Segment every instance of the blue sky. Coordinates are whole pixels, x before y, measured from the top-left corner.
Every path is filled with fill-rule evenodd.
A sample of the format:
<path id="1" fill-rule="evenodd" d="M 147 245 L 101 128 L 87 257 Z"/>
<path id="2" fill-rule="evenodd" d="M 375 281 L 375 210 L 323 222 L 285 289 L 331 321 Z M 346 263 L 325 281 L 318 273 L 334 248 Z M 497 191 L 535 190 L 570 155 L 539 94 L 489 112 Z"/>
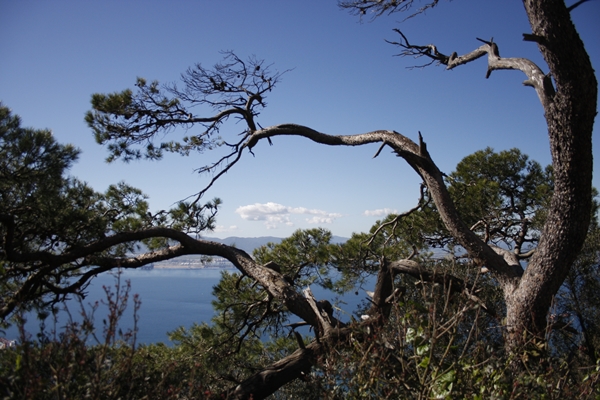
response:
<path id="1" fill-rule="evenodd" d="M 242 58 L 254 55 L 280 71 L 289 70 L 267 100 L 268 105 L 257 120 L 262 126 L 294 122 L 331 134 L 353 134 L 379 129 L 395 130 L 414 139 L 421 130 L 429 150 L 441 170 L 449 173 L 464 156 L 491 145 L 497 151 L 516 147 L 546 166 L 550 161 L 543 111 L 533 89 L 521 85 L 525 75 L 516 71 L 495 71 L 487 81 L 485 59 L 447 72 L 441 67 L 408 69 L 421 61 L 393 56 L 398 50 L 383 40 L 397 40 L 393 28 L 401 28 L 413 43 L 435 43 L 442 52 L 467 53 L 480 45 L 474 38 L 494 38 L 504 57 L 528 57 L 547 70 L 534 44 L 521 41 L 522 34 L 530 31 L 521 1 L 462 0 L 445 3 L 421 16 L 405 21 L 399 14 L 363 22 L 339 9 L 335 0 L 178 1 L 28 1 L 0 0 L 0 100 L 22 118 L 24 126 L 50 129 L 61 143 L 71 143 L 83 150 L 80 159 L 70 173 L 102 192 L 110 184 L 123 180 L 149 194 L 152 209 L 162 209 L 199 191 L 209 179 L 193 171 L 211 160 L 210 153 L 182 157 L 170 155 L 158 162 L 105 163 L 106 150 L 95 142 L 83 119 L 92 93 L 107 93 L 133 87 L 137 76 L 166 83 L 177 81 L 181 73 L 198 62 L 209 67 L 220 59 L 221 50 L 233 50 Z M 408 210 L 415 205 L 419 195 L 419 178 L 403 161 L 386 151 L 373 160 L 377 145 L 354 148 L 326 148 L 298 138 L 277 137 L 272 146 L 262 142 L 223 178 L 208 191 L 207 198 L 220 197 L 224 203 L 218 218 L 218 230 L 210 236 L 289 236 L 295 229 L 321 226 L 342 237 L 366 230 L 387 212 Z M 600 1 L 593 1 L 573 10 L 573 17 L 597 71 L 600 67 Z M 222 135 L 239 133 L 239 126 L 223 127 Z M 596 171 L 600 156 L 597 144 L 594 151 Z M 600 179 L 596 172 L 593 185 L 600 188 Z M 593 138 L 598 143 L 598 127 Z"/>

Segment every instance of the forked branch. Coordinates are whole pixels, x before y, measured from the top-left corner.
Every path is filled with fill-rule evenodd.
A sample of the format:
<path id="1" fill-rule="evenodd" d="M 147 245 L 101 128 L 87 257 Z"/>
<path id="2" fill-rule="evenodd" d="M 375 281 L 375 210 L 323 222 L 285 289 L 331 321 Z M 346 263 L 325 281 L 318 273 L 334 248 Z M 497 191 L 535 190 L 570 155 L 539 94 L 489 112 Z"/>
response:
<path id="1" fill-rule="evenodd" d="M 555 90 L 550 76 L 545 74 L 536 64 L 529 60 L 524 58 L 504 58 L 500 57 L 498 46 L 493 40 L 493 38 L 488 41 L 477 38 L 477 40 L 483 43 L 480 47 L 464 55 L 458 55 L 455 51 L 449 55 L 440 52 L 436 46 L 432 44 L 424 45 L 417 45 L 410 43 L 406 36 L 398 29 L 393 30 L 401 36 L 401 41 L 388 41 L 388 43 L 401 47 L 402 51 L 397 55 L 404 56 L 409 56 L 419 58 L 424 57 L 431 60 L 420 67 L 431 65 L 431 64 L 436 63 L 443 65 L 449 70 L 476 60 L 486 55 L 488 56 L 488 66 L 486 74 L 487 79 L 493 70 L 508 69 L 519 70 L 525 74 L 527 78 L 522 84 L 533 87 L 536 91 L 543 106 L 546 107 L 552 100 L 555 94 Z"/>

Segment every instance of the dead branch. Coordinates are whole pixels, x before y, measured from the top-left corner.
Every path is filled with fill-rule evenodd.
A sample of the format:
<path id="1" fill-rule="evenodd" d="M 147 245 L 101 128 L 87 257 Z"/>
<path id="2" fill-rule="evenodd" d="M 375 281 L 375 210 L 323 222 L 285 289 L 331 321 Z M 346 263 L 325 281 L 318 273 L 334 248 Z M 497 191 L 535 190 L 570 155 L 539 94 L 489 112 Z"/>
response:
<path id="1" fill-rule="evenodd" d="M 426 186 L 422 184 L 420 188 L 420 197 L 417 206 L 404 213 L 397 215 L 393 220 L 380 225 L 371 236 L 369 240 L 366 243 L 367 246 L 370 245 L 379 233 L 388 226 L 393 225 L 392 231 L 393 229 L 394 231 L 397 225 L 400 220 L 425 207 L 430 203 L 430 198 L 425 199 L 426 193 Z M 413 249 L 416 253 L 416 250 L 413 246 Z"/>
<path id="2" fill-rule="evenodd" d="M 529 60 L 524 58 L 501 58 L 499 52 L 498 45 L 494 43 L 493 38 L 488 41 L 478 38 L 476 39 L 484 44 L 478 48 L 466 54 L 460 56 L 455 52 L 447 55 L 439 51 L 437 47 L 433 44 L 425 45 L 415 45 L 410 43 L 407 38 L 399 29 L 393 30 L 400 35 L 401 39 L 399 42 L 391 41 L 387 42 L 403 49 L 398 55 L 419 58 L 424 57 L 430 59 L 428 63 L 419 67 L 427 66 L 436 63 L 444 65 L 449 70 L 476 60 L 488 54 L 488 66 L 486 74 L 487 79 L 493 70 L 507 69 L 520 70 L 525 74 L 527 78 L 522 84 L 533 87 L 536 91 L 541 102 L 544 107 L 553 99 L 555 92 L 550 76 L 546 75 L 542 71 L 536 64 Z"/>
<path id="3" fill-rule="evenodd" d="M 570 12 L 582 4 L 587 2 L 591 0 L 580 0 L 578 1 L 567 8 L 568 11 Z"/>
<path id="4" fill-rule="evenodd" d="M 345 0 L 338 3 L 340 8 L 349 10 L 353 14 L 357 15 L 361 18 L 369 13 L 372 15 L 372 20 L 383 15 L 389 15 L 396 13 L 406 12 L 412 9 L 413 7 L 414 0 Z M 409 14 L 408 19 L 425 12 L 425 11 L 434 7 L 438 4 L 439 0 L 433 0 L 418 8 Z"/>

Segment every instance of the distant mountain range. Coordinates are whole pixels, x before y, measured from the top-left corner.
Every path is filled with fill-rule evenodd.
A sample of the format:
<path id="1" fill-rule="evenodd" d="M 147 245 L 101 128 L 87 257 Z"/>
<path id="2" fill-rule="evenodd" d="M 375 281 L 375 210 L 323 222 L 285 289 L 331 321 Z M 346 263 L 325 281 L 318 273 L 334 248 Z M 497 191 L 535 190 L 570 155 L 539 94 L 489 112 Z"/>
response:
<path id="1" fill-rule="evenodd" d="M 278 244 L 284 239 L 282 238 L 269 236 L 257 237 L 234 237 L 228 237 L 223 239 L 210 237 L 204 237 L 203 239 L 225 244 L 231 246 L 233 246 L 246 252 L 251 255 L 254 249 L 270 243 Z M 343 243 L 349 239 L 347 238 L 336 236 L 332 236 L 331 243 Z"/>
<path id="2" fill-rule="evenodd" d="M 242 250 L 251 255 L 255 249 L 269 243 L 279 244 L 284 239 L 282 238 L 269 236 L 257 237 L 237 237 L 233 236 L 222 239 L 213 237 L 202 237 L 202 239 L 224 244 L 235 247 Z M 181 263 L 198 263 L 204 256 L 196 254 L 189 254 L 191 255 L 180 256 L 175 259 L 162 261 L 156 264 L 167 265 L 173 268 L 179 268 Z M 332 236 L 331 243 L 343 243 L 349 239 L 347 238 L 336 236 Z M 138 246 L 137 255 L 148 251 L 148 248 L 139 242 Z"/>

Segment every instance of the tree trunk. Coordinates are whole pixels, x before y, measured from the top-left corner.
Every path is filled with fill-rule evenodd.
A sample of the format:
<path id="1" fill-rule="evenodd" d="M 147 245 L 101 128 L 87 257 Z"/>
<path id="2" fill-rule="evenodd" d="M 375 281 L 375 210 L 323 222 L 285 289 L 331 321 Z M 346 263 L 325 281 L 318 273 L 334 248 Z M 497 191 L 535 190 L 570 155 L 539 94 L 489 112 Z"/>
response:
<path id="1" fill-rule="evenodd" d="M 539 337 L 543 336 L 546 326 L 546 319 L 553 297 L 559 289 L 584 242 L 591 216 L 592 186 L 592 134 L 597 102 L 597 83 L 590 60 L 563 1 L 555 0 L 527 0 L 523 2 L 532 28 L 532 35 L 549 67 L 556 88 L 555 92 L 548 90 L 546 101 L 542 101 L 547 122 L 554 177 L 554 191 L 547 219 L 542 232 L 538 248 L 513 294 L 505 294 L 507 310 L 507 345 L 510 350 L 523 344 L 523 331 L 527 331 Z"/>

